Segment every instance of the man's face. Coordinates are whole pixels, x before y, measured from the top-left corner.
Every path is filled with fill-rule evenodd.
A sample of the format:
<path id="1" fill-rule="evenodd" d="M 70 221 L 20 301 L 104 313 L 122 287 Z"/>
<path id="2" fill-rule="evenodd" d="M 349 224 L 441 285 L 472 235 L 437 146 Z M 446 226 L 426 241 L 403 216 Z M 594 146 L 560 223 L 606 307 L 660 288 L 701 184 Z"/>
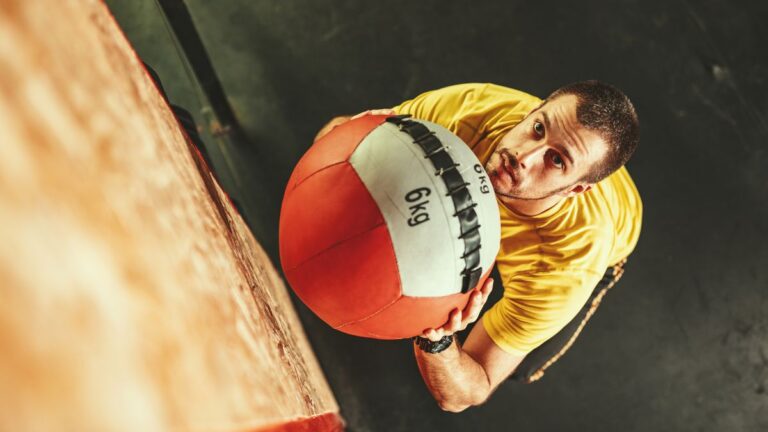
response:
<path id="1" fill-rule="evenodd" d="M 486 165 L 486 170 L 496 193 L 502 197 L 518 200 L 538 200 L 548 198 L 556 194 L 568 196 L 587 190 L 590 185 L 580 181 L 591 168 L 602 161 L 607 151 L 607 145 L 604 139 L 596 133 L 583 127 L 578 121 L 576 111 L 578 99 L 573 95 L 562 95 L 546 103 L 531 113 L 521 122 L 504 135 Z"/>

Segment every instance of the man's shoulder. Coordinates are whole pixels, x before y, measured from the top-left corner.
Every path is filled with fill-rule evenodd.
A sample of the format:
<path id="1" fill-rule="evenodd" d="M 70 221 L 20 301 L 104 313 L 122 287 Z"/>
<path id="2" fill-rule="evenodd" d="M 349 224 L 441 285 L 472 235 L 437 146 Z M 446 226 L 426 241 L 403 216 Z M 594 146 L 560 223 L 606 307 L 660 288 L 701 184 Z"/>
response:
<path id="1" fill-rule="evenodd" d="M 491 95 L 497 95 L 501 97 L 510 97 L 522 100 L 529 100 L 540 104 L 543 100 L 529 92 L 515 88 L 493 83 L 484 83 L 480 88 L 484 94 Z"/>
<path id="2" fill-rule="evenodd" d="M 470 82 L 449 85 L 423 94 L 430 95 L 435 99 L 450 101 L 447 105 L 455 105 L 456 110 L 462 107 L 466 110 L 471 111 L 479 110 L 483 111 L 504 108 L 527 112 L 534 109 L 542 103 L 542 99 L 526 91 L 494 83 Z"/>
<path id="3" fill-rule="evenodd" d="M 499 263 L 510 267 L 512 272 L 528 271 L 537 274 L 544 274 L 554 272 L 600 272 L 606 269 L 615 238 L 614 227 L 608 216 L 599 212 L 591 212 L 581 203 L 575 200 L 566 201 L 552 214 L 545 218 L 538 218 L 511 220 L 502 220 L 502 243 Z"/>
<path id="4" fill-rule="evenodd" d="M 501 119 L 508 115 L 512 115 L 519 121 L 518 117 L 527 115 L 531 111 L 537 108 L 544 100 L 528 92 L 514 88 L 492 83 L 485 83 L 483 84 L 477 84 L 474 88 L 474 102 L 480 104 L 484 110 L 498 113 L 497 121 L 503 126 L 505 122 Z"/>
<path id="5" fill-rule="evenodd" d="M 638 191 L 624 166 L 600 182 L 591 190 L 571 198 L 569 213 L 566 218 L 568 223 L 556 224 L 559 228 L 582 235 L 593 241 L 613 240 L 622 231 L 624 223 L 638 223 L 642 213 L 642 204 Z"/>
<path id="6" fill-rule="evenodd" d="M 579 263 L 590 269 L 598 272 L 628 256 L 634 248 L 638 240 L 642 223 L 642 203 L 639 193 L 626 169 L 622 167 L 617 172 L 605 179 L 592 190 L 572 198 L 569 207 L 554 218 L 536 227 L 542 234 L 545 249 L 562 259 Z"/>
<path id="7" fill-rule="evenodd" d="M 626 166 L 623 166 L 595 185 L 595 190 L 600 191 L 614 191 L 623 193 L 629 195 L 636 196 L 639 200 L 639 193 L 636 186 L 633 181 Z"/>
<path id="8" fill-rule="evenodd" d="M 626 167 L 622 167 L 616 172 L 601 182 L 594 188 L 595 196 L 599 199 L 604 219 L 610 219 L 610 225 L 615 236 L 615 241 L 612 260 L 617 261 L 628 256 L 634 248 L 638 241 L 642 224 L 643 212 L 643 206 L 640 194 Z"/>

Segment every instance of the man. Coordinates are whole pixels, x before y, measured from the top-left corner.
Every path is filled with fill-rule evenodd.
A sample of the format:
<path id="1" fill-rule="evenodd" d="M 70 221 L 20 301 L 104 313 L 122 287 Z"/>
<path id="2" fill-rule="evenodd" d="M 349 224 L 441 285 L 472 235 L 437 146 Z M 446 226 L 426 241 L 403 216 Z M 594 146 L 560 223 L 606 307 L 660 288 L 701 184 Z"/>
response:
<path id="1" fill-rule="evenodd" d="M 476 320 L 493 286 L 491 277 L 480 290 L 473 292 L 465 309 L 453 311 L 443 327 L 425 330 L 415 343 L 415 358 L 427 386 L 443 410 L 458 412 L 483 402 L 508 375 L 528 383 L 536 380 L 570 346 L 607 291 L 622 274 L 624 261 L 633 249 L 639 236 L 642 210 L 639 195 L 624 166 L 639 141 L 639 123 L 634 107 L 624 94 L 614 87 L 593 80 L 561 87 L 544 101 L 520 91 L 490 84 L 461 84 L 422 94 L 391 109 L 364 112 L 404 114 L 443 125 L 467 143 L 485 166 L 499 202 L 502 238 L 496 263 L 505 295 L 484 314 L 479 325 L 474 326 L 462 347 L 452 336 Z M 320 131 L 320 136 L 351 117 L 337 117 Z"/>

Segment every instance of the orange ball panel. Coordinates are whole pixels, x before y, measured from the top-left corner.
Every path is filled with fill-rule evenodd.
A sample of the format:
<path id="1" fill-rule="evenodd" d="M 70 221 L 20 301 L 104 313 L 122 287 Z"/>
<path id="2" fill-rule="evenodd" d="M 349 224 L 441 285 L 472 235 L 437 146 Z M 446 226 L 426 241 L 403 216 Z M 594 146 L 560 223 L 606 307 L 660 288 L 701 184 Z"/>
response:
<path id="1" fill-rule="evenodd" d="M 306 179 L 284 198 L 280 221 L 280 252 L 282 264 L 286 271 L 293 269 L 306 260 L 333 246 L 382 224 L 384 221 L 377 205 L 351 165 L 345 162 L 327 168 Z"/>
<path id="2" fill-rule="evenodd" d="M 286 272 L 286 276 L 297 295 L 310 309 L 331 326 L 336 328 L 345 324 L 374 314 L 397 300 L 401 294 L 399 273 L 394 252 L 386 225 L 382 225 L 338 244 L 313 257 L 296 268 Z"/>
<path id="3" fill-rule="evenodd" d="M 463 310 L 466 305 L 472 290 L 464 294 L 460 293 L 441 297 L 403 297 L 379 313 L 368 318 L 336 329 L 344 332 L 358 336 L 382 339 L 399 339 L 412 337 L 429 328 L 438 328 L 447 322 L 450 313 L 455 307 Z M 481 287 L 490 274 L 491 270 L 487 270 L 476 287 Z"/>
<path id="4" fill-rule="evenodd" d="M 298 184 L 311 175 L 332 165 L 347 161 L 357 147 L 369 133 L 385 121 L 388 116 L 366 116 L 341 124 L 313 144 L 295 167 L 287 186 L 286 191 L 288 194 Z"/>

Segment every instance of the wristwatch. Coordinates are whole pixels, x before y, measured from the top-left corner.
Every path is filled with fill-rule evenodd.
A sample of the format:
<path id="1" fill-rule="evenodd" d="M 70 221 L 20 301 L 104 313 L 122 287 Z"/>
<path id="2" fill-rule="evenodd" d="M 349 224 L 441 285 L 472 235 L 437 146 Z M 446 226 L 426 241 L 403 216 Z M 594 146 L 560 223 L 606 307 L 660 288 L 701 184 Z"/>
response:
<path id="1" fill-rule="evenodd" d="M 453 335 L 449 336 L 445 336 L 439 340 L 434 342 L 428 339 L 417 336 L 414 339 L 414 341 L 419 348 L 423 351 L 430 354 L 434 354 L 439 353 L 450 347 L 454 340 L 454 336 Z"/>

